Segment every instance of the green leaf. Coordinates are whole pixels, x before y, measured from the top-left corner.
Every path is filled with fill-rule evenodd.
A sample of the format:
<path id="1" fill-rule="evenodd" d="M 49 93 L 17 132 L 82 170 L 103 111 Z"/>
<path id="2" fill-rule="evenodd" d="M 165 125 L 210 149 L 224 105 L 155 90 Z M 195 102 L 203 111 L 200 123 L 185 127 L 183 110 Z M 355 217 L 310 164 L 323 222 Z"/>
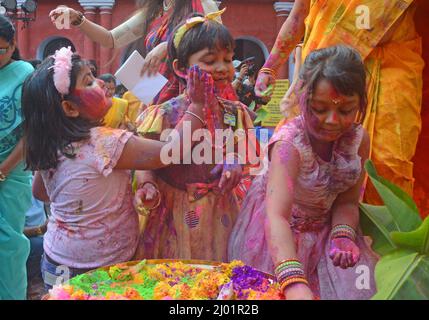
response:
<path id="1" fill-rule="evenodd" d="M 367 160 L 365 164 L 365 168 L 371 180 L 387 208 L 392 216 L 398 231 L 406 232 L 414 230 L 420 226 L 422 221 L 415 203 L 410 196 L 398 187 L 382 177 L 378 176 L 377 172 L 371 160 Z"/>
<path id="2" fill-rule="evenodd" d="M 421 255 L 411 250 L 401 249 L 383 257 L 378 263 L 375 270 L 375 278 L 377 286 L 377 293 L 373 296 L 372 300 L 400 300 L 404 299 L 419 300 L 429 300 L 429 257 L 426 255 Z"/>
<path id="3" fill-rule="evenodd" d="M 269 114 L 268 110 L 266 108 L 262 107 L 256 111 L 257 117 L 254 121 L 254 123 L 256 123 L 264 121 L 265 119 Z"/>
<path id="4" fill-rule="evenodd" d="M 419 228 L 413 231 L 409 232 L 392 232 L 391 237 L 394 243 L 399 247 L 404 248 L 408 248 L 414 250 L 419 253 L 429 255 L 429 215 L 424 221 Z"/>
<path id="5" fill-rule="evenodd" d="M 372 238 L 372 249 L 380 255 L 385 255 L 393 251 L 396 247 L 390 236 L 390 232 L 397 230 L 393 218 L 388 210 L 385 206 L 376 206 L 365 204 L 360 204 L 360 224 L 363 234 Z"/>

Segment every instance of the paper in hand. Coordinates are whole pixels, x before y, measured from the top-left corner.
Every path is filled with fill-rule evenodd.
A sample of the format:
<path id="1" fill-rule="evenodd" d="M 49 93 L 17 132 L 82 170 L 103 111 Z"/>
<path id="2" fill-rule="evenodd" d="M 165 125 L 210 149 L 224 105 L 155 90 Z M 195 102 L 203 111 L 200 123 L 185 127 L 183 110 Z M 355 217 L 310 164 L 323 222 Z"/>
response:
<path id="1" fill-rule="evenodd" d="M 134 51 L 123 65 L 118 70 L 115 75 L 117 79 L 141 101 L 145 104 L 151 103 L 154 97 L 158 94 L 168 81 L 164 76 L 159 73 L 150 77 L 140 74 L 144 64 L 144 58 L 136 51 Z"/>

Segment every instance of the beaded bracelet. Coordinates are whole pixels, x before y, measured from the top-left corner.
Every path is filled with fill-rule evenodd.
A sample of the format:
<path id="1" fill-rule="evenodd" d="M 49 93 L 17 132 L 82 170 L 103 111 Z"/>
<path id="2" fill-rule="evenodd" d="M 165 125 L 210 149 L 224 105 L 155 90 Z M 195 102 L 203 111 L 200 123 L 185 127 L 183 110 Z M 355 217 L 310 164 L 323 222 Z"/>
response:
<path id="1" fill-rule="evenodd" d="M 296 271 L 292 272 L 285 272 L 282 274 L 278 276 L 278 281 L 279 283 L 283 283 L 285 281 L 289 280 L 289 279 L 297 277 L 297 278 L 301 278 L 305 279 L 305 276 L 303 271 Z"/>
<path id="2" fill-rule="evenodd" d="M 348 238 L 353 241 L 357 240 L 356 239 L 356 232 L 351 226 L 344 224 L 340 224 L 335 226 L 334 226 L 331 231 L 330 238 L 331 239 L 343 237 Z"/>
<path id="3" fill-rule="evenodd" d="M 303 283 L 308 284 L 307 280 L 306 280 L 304 271 L 301 264 L 298 260 L 294 259 L 287 259 L 282 261 L 277 265 L 275 269 L 275 273 L 277 280 L 280 285 L 282 293 L 286 287 L 291 284 L 296 283 Z"/>
<path id="4" fill-rule="evenodd" d="M 282 261 L 276 266 L 275 271 L 276 274 L 286 268 L 293 266 L 300 268 L 302 267 L 301 263 L 298 260 L 294 259 L 288 259 Z"/>
<path id="5" fill-rule="evenodd" d="M 77 20 L 72 22 L 71 24 L 76 27 L 80 27 L 82 25 L 86 18 L 82 12 L 78 12 L 78 18 Z"/>
<path id="6" fill-rule="evenodd" d="M 283 292 L 287 286 L 292 285 L 290 284 L 301 283 L 308 285 L 309 285 L 307 280 L 306 279 L 301 277 L 296 277 L 298 278 L 292 278 L 281 283 L 281 292 Z"/>

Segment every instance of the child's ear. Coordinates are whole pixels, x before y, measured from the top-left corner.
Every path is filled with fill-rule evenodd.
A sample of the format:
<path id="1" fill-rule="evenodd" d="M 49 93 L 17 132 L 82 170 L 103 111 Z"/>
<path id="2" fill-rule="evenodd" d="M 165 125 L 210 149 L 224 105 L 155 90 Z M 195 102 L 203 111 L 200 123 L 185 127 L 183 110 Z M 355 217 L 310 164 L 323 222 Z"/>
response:
<path id="1" fill-rule="evenodd" d="M 179 64 L 178 59 L 175 59 L 172 64 L 173 68 L 174 71 L 177 76 L 181 78 L 186 79 L 187 73 L 186 69 L 182 68 L 179 68 Z"/>
<path id="2" fill-rule="evenodd" d="M 61 103 L 64 112 L 67 117 L 76 118 L 79 116 L 79 112 L 78 110 L 72 102 L 65 100 Z"/>

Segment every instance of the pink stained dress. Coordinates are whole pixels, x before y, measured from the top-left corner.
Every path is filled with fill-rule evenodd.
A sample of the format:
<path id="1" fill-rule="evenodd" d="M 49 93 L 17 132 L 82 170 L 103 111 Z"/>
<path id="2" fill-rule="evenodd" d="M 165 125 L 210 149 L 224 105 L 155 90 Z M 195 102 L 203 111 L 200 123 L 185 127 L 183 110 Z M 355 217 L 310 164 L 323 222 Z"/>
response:
<path id="1" fill-rule="evenodd" d="M 126 131 L 101 127 L 91 128 L 91 138 L 81 142 L 73 143 L 75 157 L 71 158 L 60 155 L 57 168 L 40 172 L 42 176 L 49 197 L 51 201 L 51 213 L 47 232 L 44 237 L 44 249 L 47 255 L 57 263 L 74 268 L 85 269 L 90 269 L 131 260 L 135 253 L 139 239 L 138 216 L 132 205 L 131 175 L 129 170 L 114 170 L 128 140 L 132 137 L 132 133 Z"/>
<path id="2" fill-rule="evenodd" d="M 331 228 L 331 208 L 338 195 L 353 186 L 357 181 L 361 173 L 361 160 L 358 151 L 365 130 L 359 125 L 354 127 L 335 142 L 331 160 L 327 162 L 321 159 L 313 150 L 305 130 L 302 117 L 298 116 L 280 128 L 271 139 L 270 146 L 279 141 L 285 141 L 292 144 L 300 154 L 300 169 L 294 194 L 290 223 L 294 234 L 296 250 L 299 258 L 302 263 L 311 288 L 316 295 L 322 299 L 368 299 L 375 293 L 374 270 L 377 259 L 376 255 L 367 244 L 362 236 L 358 236 L 357 243 L 361 252 L 361 257 L 356 266 L 345 270 L 334 266 L 329 256 L 330 242 L 328 238 Z M 228 255 L 230 260 L 239 259 L 252 266 L 265 272 L 274 273 L 274 267 L 265 237 L 264 225 L 266 217 L 265 206 L 265 193 L 268 174 L 255 178 L 242 207 L 229 241 Z"/>

